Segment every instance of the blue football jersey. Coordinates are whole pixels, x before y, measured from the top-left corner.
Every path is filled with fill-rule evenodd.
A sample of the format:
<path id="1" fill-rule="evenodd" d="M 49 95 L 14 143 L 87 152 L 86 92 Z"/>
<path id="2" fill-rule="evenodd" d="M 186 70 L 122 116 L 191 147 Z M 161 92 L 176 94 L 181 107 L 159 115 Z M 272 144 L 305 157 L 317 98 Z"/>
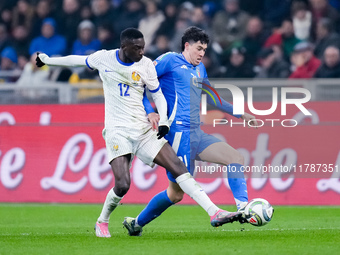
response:
<path id="1" fill-rule="evenodd" d="M 189 63 L 182 54 L 172 52 L 168 52 L 157 58 L 154 62 L 161 88 L 168 104 L 168 116 L 170 117 L 176 109 L 176 100 L 177 102 L 177 109 L 171 128 L 173 130 L 182 130 L 199 127 L 200 123 L 200 119 L 199 114 L 200 108 L 201 92 L 202 84 L 197 81 L 207 78 L 206 70 L 202 62 L 197 67 Z"/>

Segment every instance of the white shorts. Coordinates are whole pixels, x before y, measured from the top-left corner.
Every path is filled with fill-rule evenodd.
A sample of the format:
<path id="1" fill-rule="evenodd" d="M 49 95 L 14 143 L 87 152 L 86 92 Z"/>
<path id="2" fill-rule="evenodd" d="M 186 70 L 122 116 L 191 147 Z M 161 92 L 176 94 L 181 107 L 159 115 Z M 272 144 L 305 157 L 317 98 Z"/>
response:
<path id="1" fill-rule="evenodd" d="M 167 141 L 163 138 L 157 140 L 157 131 L 153 131 L 151 127 L 147 131 L 139 129 L 134 129 L 122 127 L 119 127 L 111 129 L 103 129 L 103 137 L 106 143 L 107 152 L 109 161 L 110 162 L 114 159 L 120 156 L 128 154 L 132 154 L 130 163 L 129 167 L 130 167 L 134 156 L 135 155 L 142 161 L 146 164 L 152 167 L 154 166 L 154 159 Z"/>

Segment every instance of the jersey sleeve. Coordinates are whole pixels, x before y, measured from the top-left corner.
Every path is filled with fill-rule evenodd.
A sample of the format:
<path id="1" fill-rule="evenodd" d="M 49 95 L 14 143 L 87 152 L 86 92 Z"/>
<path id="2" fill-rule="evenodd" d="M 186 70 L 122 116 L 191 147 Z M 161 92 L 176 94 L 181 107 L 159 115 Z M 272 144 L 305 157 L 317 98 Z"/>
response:
<path id="1" fill-rule="evenodd" d="M 144 90 L 143 97 L 143 103 L 146 113 L 149 114 L 153 112 L 155 112 L 146 94 L 146 90 Z"/>
<path id="2" fill-rule="evenodd" d="M 147 75 L 144 79 L 144 82 L 147 87 L 151 93 L 154 93 L 158 91 L 160 87 L 159 86 L 159 82 L 157 76 L 156 70 L 154 66 L 151 61 L 150 59 L 147 63 Z"/>
<path id="3" fill-rule="evenodd" d="M 104 55 L 106 52 L 106 50 L 100 50 L 88 56 L 85 61 L 88 68 L 92 70 L 97 69 L 99 69 Z"/>

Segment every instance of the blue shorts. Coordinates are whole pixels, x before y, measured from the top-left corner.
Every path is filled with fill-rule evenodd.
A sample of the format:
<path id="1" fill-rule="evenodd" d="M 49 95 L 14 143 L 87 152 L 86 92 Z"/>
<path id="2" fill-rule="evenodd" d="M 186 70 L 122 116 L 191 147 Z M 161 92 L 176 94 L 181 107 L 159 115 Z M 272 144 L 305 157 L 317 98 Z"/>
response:
<path id="1" fill-rule="evenodd" d="M 209 146 L 214 143 L 221 142 L 221 140 L 211 135 L 204 133 L 199 127 L 193 130 L 177 131 L 170 131 L 165 137 L 168 141 L 181 161 L 185 164 L 189 172 L 193 175 L 195 160 L 200 159 L 198 155 L 202 152 Z M 176 183 L 175 179 L 167 169 L 167 175 L 169 180 Z"/>

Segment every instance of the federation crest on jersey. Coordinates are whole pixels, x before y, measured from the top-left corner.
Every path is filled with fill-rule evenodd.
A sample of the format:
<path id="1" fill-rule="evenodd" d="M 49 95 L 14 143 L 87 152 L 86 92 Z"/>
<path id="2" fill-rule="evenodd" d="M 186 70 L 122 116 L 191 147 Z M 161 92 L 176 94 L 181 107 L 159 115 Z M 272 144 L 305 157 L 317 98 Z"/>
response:
<path id="1" fill-rule="evenodd" d="M 200 77 L 200 71 L 198 67 L 196 67 L 196 72 L 198 77 Z"/>
<path id="2" fill-rule="evenodd" d="M 141 77 L 136 71 L 133 71 L 132 74 L 132 79 L 135 83 L 136 82 L 140 81 Z"/>
<path id="3" fill-rule="evenodd" d="M 117 151 L 119 147 L 118 145 L 114 145 L 113 147 L 115 151 Z"/>

